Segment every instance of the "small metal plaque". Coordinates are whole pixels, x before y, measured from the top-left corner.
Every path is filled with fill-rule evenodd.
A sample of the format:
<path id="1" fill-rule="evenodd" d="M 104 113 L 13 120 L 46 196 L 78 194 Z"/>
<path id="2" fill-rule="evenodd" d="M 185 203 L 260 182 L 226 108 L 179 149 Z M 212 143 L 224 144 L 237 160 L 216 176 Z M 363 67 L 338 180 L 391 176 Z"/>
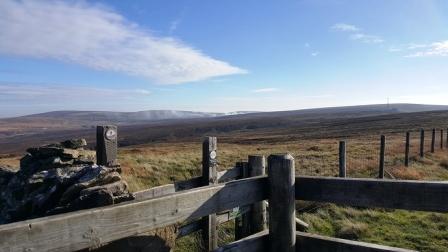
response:
<path id="1" fill-rule="evenodd" d="M 106 133 L 105 134 L 106 138 L 109 140 L 115 140 L 117 136 L 117 132 L 113 129 L 107 129 Z"/>
<path id="2" fill-rule="evenodd" d="M 217 155 L 216 152 L 217 151 L 214 151 L 210 152 L 210 157 L 211 159 L 215 159 Z"/>

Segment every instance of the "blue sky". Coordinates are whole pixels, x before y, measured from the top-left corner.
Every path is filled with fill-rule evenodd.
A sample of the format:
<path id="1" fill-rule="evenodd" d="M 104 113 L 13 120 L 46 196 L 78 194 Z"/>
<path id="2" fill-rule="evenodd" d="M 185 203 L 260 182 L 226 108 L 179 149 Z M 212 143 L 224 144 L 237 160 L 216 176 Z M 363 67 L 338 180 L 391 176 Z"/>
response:
<path id="1" fill-rule="evenodd" d="M 125 1 L 25 1 L 1 0 L 0 6 L 0 117 L 4 117 L 56 110 L 98 110 L 131 111 L 154 109 L 167 109 L 223 112 L 247 110 L 266 111 L 363 104 L 386 103 L 388 96 L 391 102 L 438 104 L 448 104 L 448 2 L 427 0 L 364 0 L 226 1 L 181 1 L 177 0 Z"/>

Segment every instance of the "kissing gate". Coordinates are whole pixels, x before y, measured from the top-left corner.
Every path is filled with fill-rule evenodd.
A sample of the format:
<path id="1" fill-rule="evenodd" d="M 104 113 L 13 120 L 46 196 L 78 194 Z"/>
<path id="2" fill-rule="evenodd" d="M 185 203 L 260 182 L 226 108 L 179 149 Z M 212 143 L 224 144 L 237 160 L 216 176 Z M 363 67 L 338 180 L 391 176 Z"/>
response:
<path id="1" fill-rule="evenodd" d="M 281 252 L 304 251 L 409 251 L 409 250 L 327 237 L 296 231 L 295 200 L 325 202 L 360 207 L 371 207 L 440 212 L 448 212 L 448 183 L 442 182 L 388 180 L 299 176 L 295 176 L 294 160 L 290 154 L 280 154 L 270 155 L 267 160 L 268 176 L 264 175 L 265 161 L 263 156 L 251 156 L 248 163 L 239 164 L 234 168 L 218 173 L 216 169 L 217 145 L 215 137 L 207 137 L 203 144 L 203 176 L 178 183 L 154 188 L 136 193 L 136 200 L 114 205 L 23 221 L 0 226 L 0 251 L 72 251 L 99 247 L 103 244 L 149 231 L 153 229 L 180 223 L 189 223 L 178 230 L 184 235 L 202 228 L 208 251 L 260 251 Z M 220 214 L 238 207 L 242 213 L 244 231 L 235 242 L 217 248 L 217 226 L 220 222 Z M 266 218 L 266 200 L 269 205 L 268 222 Z"/>

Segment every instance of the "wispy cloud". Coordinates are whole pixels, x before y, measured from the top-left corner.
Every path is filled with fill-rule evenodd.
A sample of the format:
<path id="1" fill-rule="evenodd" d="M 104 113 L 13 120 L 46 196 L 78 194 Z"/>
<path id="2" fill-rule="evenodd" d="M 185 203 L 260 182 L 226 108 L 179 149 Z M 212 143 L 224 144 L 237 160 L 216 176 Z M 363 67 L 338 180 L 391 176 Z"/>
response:
<path id="1" fill-rule="evenodd" d="M 251 92 L 258 93 L 266 93 L 275 92 L 279 90 L 280 89 L 274 88 L 263 88 L 259 89 L 256 89 Z"/>
<path id="2" fill-rule="evenodd" d="M 381 37 L 373 35 L 371 35 L 360 33 L 355 33 L 357 34 L 352 34 L 350 37 L 350 39 L 354 40 L 358 40 L 363 42 L 366 43 L 383 43 L 384 41 Z"/>
<path id="3" fill-rule="evenodd" d="M 304 44 L 305 50 L 310 53 L 308 54 L 313 57 L 315 57 L 319 55 L 320 53 L 320 52 L 313 48 L 311 44 L 307 42 L 307 43 Z"/>
<path id="4" fill-rule="evenodd" d="M 343 23 L 337 23 L 332 26 L 331 29 L 336 31 L 351 32 L 356 32 L 362 30 L 354 25 Z"/>
<path id="5" fill-rule="evenodd" d="M 146 89 L 119 89 L 99 88 L 95 88 L 83 86 L 68 86 L 45 84 L 33 84 L 11 83 L 0 83 L 0 99 L 5 100 L 12 99 L 16 101 L 19 100 L 24 100 L 28 101 L 33 100 L 38 100 L 42 101 L 47 99 L 52 101 L 59 100 L 89 100 L 94 98 L 97 99 L 114 99 L 118 98 L 123 99 L 130 99 L 149 96 L 152 92 Z"/>
<path id="6" fill-rule="evenodd" d="M 354 25 L 343 23 L 337 23 L 332 26 L 331 29 L 335 31 L 352 33 L 351 34 L 349 38 L 352 40 L 360 41 L 366 43 L 375 44 L 384 42 L 384 39 L 383 39 L 379 36 L 363 33 L 361 31 L 362 29 Z"/>
<path id="7" fill-rule="evenodd" d="M 437 42 L 425 45 L 422 44 L 417 47 L 408 48 L 408 50 L 414 50 L 409 54 L 404 57 L 428 57 L 435 56 L 444 57 L 448 56 L 448 40 L 445 41 Z"/>
<path id="8" fill-rule="evenodd" d="M 159 84 L 174 84 L 204 80 L 212 77 L 246 73 L 246 71 L 221 60 L 217 60 L 192 47 L 170 37 L 158 37 L 117 13 L 103 6 L 91 4 L 85 1 L 66 2 L 56 1 L 25 1 L 3 0 L 0 3 L 0 53 L 27 57 L 52 59 L 79 64 L 93 69 L 120 72 L 125 74 L 145 77 Z M 171 28 L 175 29 L 179 23 L 173 23 Z"/>

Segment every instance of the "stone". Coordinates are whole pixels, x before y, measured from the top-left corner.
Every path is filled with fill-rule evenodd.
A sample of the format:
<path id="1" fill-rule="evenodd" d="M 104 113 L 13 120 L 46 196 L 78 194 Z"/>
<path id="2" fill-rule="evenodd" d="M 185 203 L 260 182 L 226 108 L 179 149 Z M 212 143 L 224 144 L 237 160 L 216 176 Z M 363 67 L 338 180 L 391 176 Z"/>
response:
<path id="1" fill-rule="evenodd" d="M 83 148 L 83 147 L 87 146 L 87 143 L 85 139 L 70 139 L 72 140 L 67 140 L 60 143 L 64 148 L 75 149 Z"/>
<path id="2" fill-rule="evenodd" d="M 7 167 L 0 167 L 0 186 L 6 185 L 13 176 L 14 176 L 15 173 L 16 172 L 11 169 Z"/>
<path id="3" fill-rule="evenodd" d="M 18 172 L 11 172 L 1 167 L 0 172 L 0 224 L 23 220 L 38 217 L 101 206 L 117 203 L 134 199 L 133 195 L 129 193 L 127 184 L 120 175 L 121 167 L 102 167 L 94 164 L 95 152 L 80 148 L 86 145 L 85 139 L 63 141 L 59 144 L 54 144 L 38 147 L 29 148 L 27 153 L 20 161 L 21 166 Z"/>

